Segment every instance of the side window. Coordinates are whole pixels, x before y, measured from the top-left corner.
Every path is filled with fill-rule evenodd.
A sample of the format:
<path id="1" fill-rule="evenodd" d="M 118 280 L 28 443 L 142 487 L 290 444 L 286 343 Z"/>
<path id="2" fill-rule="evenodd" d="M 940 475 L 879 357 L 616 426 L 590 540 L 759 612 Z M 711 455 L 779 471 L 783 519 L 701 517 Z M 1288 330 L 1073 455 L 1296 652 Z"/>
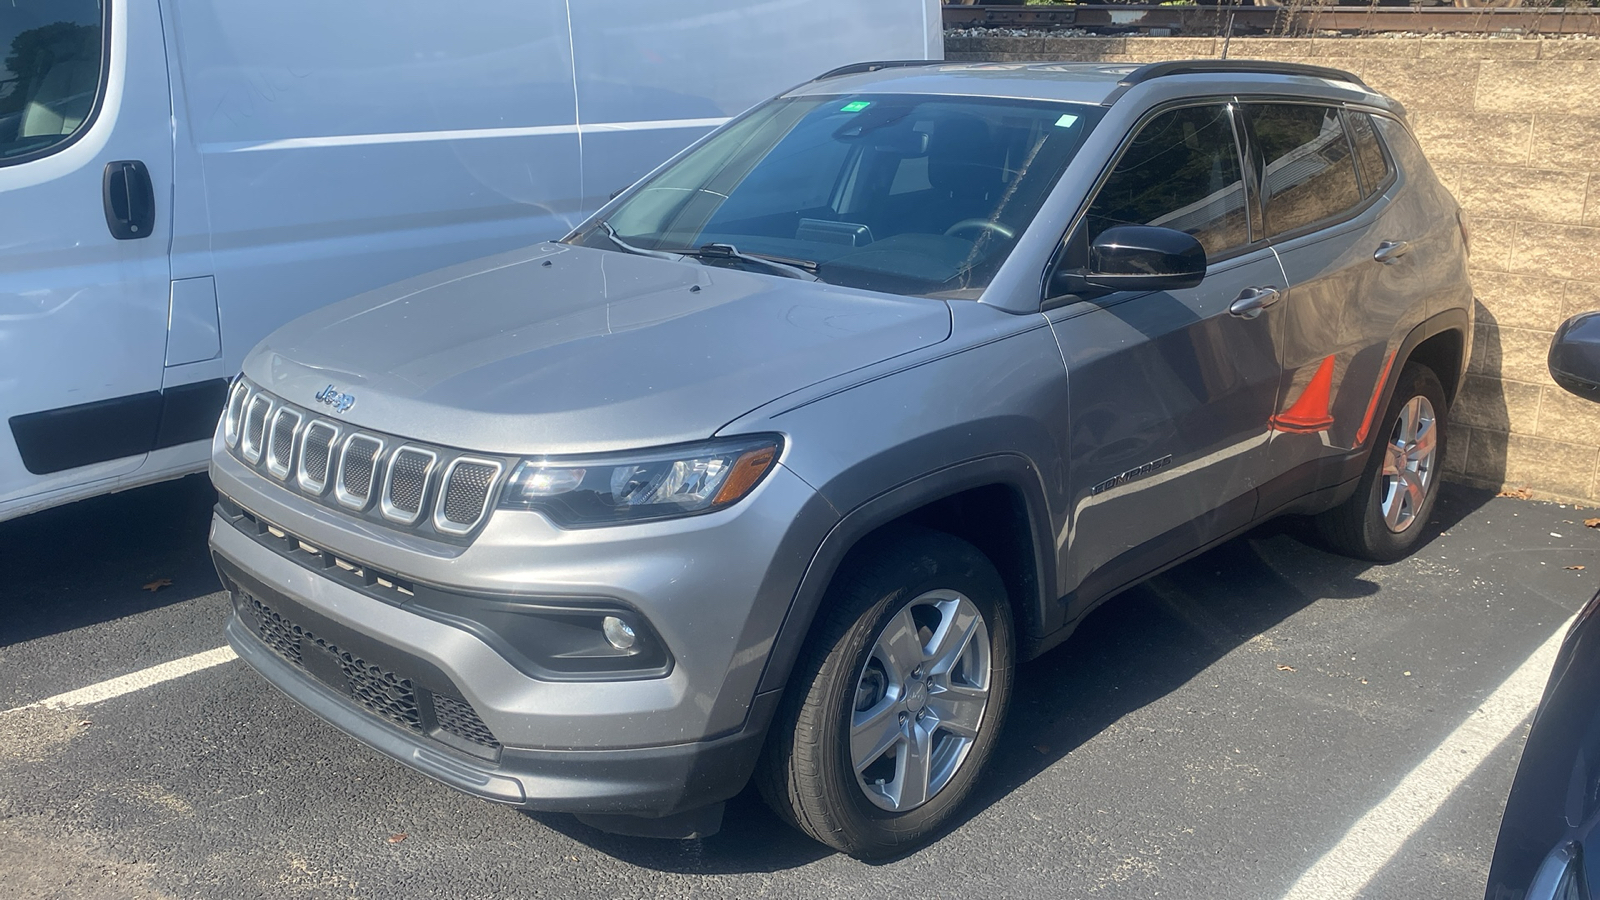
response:
<path id="1" fill-rule="evenodd" d="M 1109 226 L 1128 224 L 1163 226 L 1193 234 L 1211 258 L 1250 242 L 1245 191 L 1230 109 L 1224 104 L 1180 108 L 1158 115 L 1140 129 L 1101 188 L 1084 220 L 1089 243 Z"/>
<path id="2" fill-rule="evenodd" d="M 1387 184 L 1392 171 L 1376 133 L 1370 115 L 1348 110 L 1346 114 L 1357 159 L 1364 196 L 1372 196 Z"/>
<path id="3" fill-rule="evenodd" d="M 1339 109 L 1307 104 L 1253 104 L 1246 107 L 1264 173 L 1264 222 L 1269 239 L 1340 215 L 1359 204 L 1362 198 L 1357 178 L 1354 159 Z"/>
<path id="4" fill-rule="evenodd" d="M 103 12 L 98 0 L 17 0 L 0 4 L 0 166 L 37 157 L 70 140 L 88 124 L 101 82 Z"/>

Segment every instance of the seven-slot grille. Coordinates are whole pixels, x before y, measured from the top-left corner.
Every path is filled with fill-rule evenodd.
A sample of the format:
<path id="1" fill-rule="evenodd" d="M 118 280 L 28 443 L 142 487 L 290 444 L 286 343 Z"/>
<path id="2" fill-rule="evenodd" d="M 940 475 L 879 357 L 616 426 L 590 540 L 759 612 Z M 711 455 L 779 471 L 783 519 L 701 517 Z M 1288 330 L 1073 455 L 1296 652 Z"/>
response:
<path id="1" fill-rule="evenodd" d="M 506 466 L 503 461 L 466 455 L 445 448 L 419 445 L 387 435 L 349 428 L 282 401 L 240 379 L 230 395 L 222 427 L 225 443 L 247 464 L 324 505 L 340 507 L 363 518 L 423 531 L 458 542 L 475 531 L 486 520 Z"/>

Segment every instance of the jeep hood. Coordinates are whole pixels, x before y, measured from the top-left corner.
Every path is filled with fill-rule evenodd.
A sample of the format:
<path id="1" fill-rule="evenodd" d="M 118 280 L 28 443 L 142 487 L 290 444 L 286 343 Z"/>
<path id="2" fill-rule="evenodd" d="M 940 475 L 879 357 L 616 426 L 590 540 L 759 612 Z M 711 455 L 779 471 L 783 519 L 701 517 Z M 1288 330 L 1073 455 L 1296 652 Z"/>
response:
<path id="1" fill-rule="evenodd" d="M 945 340 L 950 334 L 950 311 L 942 301 L 880 294 L 777 276 L 559 244 L 540 244 L 425 274 L 330 306 L 290 322 L 259 344 L 244 363 L 246 376 L 289 402 L 354 425 L 451 447 L 506 454 L 583 453 L 700 440 L 757 406 L 822 380 Z M 317 402 L 316 395 L 330 385 L 355 399 L 342 414 Z"/>

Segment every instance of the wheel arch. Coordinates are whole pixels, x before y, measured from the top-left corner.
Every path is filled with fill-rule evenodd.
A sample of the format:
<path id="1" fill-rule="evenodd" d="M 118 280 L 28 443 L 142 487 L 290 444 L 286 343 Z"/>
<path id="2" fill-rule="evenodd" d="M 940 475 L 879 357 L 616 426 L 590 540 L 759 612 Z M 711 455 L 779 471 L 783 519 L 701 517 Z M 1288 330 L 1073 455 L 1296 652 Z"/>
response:
<path id="1" fill-rule="evenodd" d="M 1438 377 L 1444 390 L 1446 401 L 1453 405 L 1465 377 L 1466 355 L 1469 344 L 1466 338 L 1464 317 L 1459 327 L 1451 327 L 1449 323 L 1440 323 L 1443 327 L 1424 336 L 1417 333 L 1439 319 L 1448 317 L 1449 313 L 1436 316 L 1419 326 L 1411 333 L 1417 339 L 1404 358 L 1406 362 L 1415 362 L 1428 366 Z"/>
<path id="2" fill-rule="evenodd" d="M 829 585 L 846 560 L 867 538 L 904 523 L 915 523 L 966 540 L 991 560 L 1001 577 L 1017 628 L 1020 658 L 1026 658 L 1029 639 L 1052 629 L 1059 614 L 1048 587 L 1054 584 L 1054 554 L 1049 515 L 1038 469 L 1022 455 L 1003 453 L 966 461 L 927 474 L 875 496 L 846 513 L 829 532 L 813 556 L 773 644 L 758 692 L 783 689 L 821 607 Z"/>

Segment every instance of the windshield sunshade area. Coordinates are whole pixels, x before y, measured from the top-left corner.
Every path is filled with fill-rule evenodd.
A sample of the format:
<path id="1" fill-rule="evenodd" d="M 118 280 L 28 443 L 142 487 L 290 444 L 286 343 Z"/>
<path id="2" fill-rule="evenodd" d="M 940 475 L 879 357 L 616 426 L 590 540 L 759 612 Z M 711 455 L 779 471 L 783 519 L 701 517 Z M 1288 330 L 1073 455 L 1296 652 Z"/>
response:
<path id="1" fill-rule="evenodd" d="M 637 189 L 606 217 L 572 237 L 574 243 L 622 252 L 690 255 L 701 262 L 902 294 L 975 297 L 992 278 L 1099 117 L 1098 108 L 1082 104 L 1024 100 L 888 94 L 811 97 L 773 101 L 737 121 Z"/>

